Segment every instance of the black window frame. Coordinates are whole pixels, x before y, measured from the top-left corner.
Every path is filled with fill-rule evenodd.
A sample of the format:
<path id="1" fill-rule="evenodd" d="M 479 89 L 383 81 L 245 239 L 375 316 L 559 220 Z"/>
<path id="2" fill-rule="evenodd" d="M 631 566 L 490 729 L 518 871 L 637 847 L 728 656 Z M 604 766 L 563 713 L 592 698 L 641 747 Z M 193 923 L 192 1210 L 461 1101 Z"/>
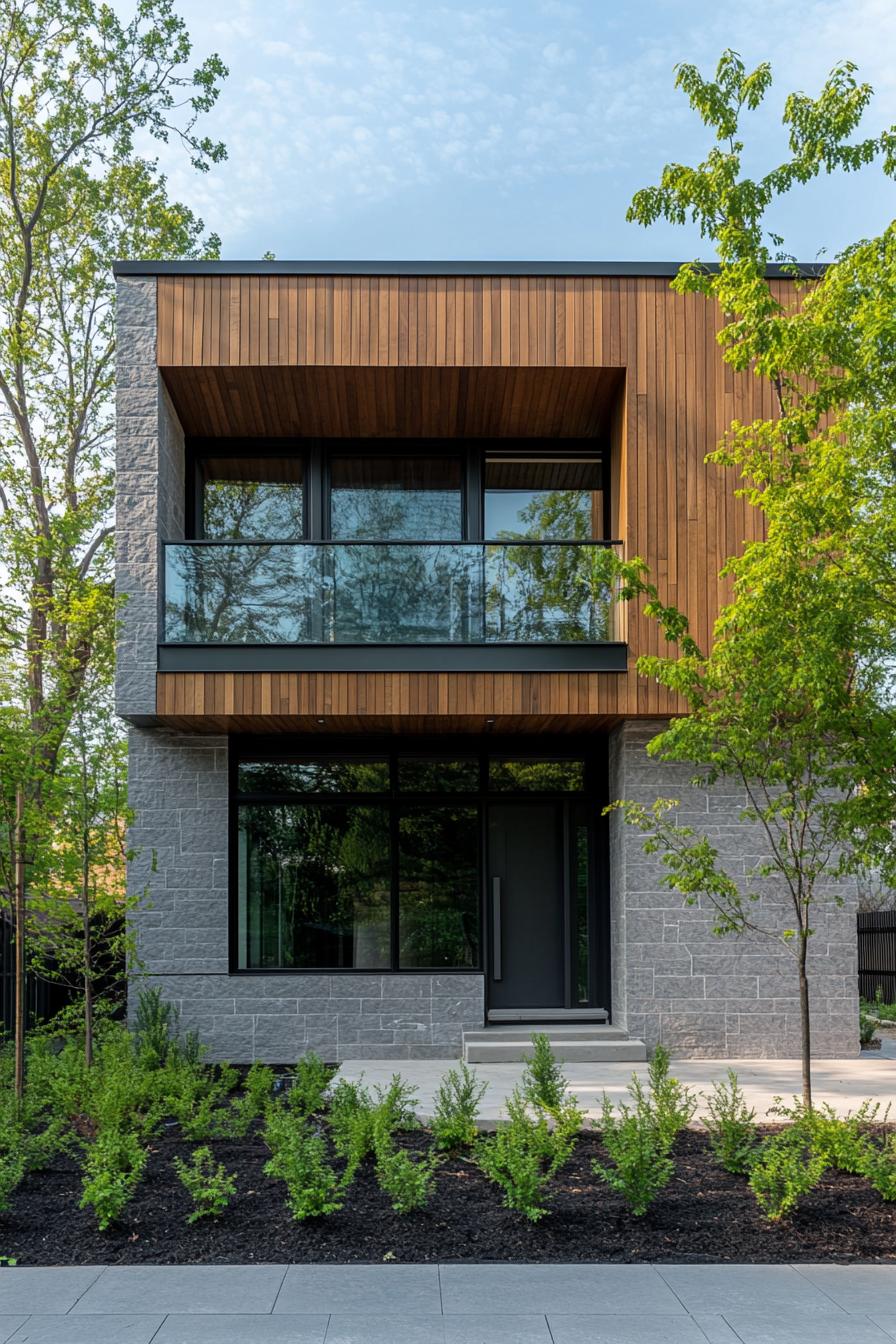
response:
<path id="1" fill-rule="evenodd" d="M 400 740 L 380 737 L 261 736 L 237 734 L 229 738 L 228 781 L 228 973 L 241 976 L 400 975 L 486 975 L 491 955 L 486 886 L 488 801 L 511 802 L 541 798 L 563 804 L 565 870 L 570 866 L 576 810 L 587 815 L 589 848 L 588 913 L 590 935 L 589 1004 L 610 1011 L 608 823 L 602 812 L 607 800 L 607 737 L 597 733 L 583 745 L 581 740 L 557 739 L 549 736 L 457 735 Z M 372 969 L 355 967 L 253 968 L 239 966 L 239 909 L 238 854 L 239 807 L 243 803 L 289 803 L 379 804 L 390 808 L 390 966 Z M 479 958 L 476 966 L 401 967 L 399 963 L 399 868 L 398 825 L 401 806 L 456 806 L 474 801 L 479 811 L 479 845 L 477 854 Z M 249 759 L 388 759 L 389 790 L 378 792 L 238 792 L 239 763 Z M 584 790 L 537 793 L 531 790 L 489 792 L 488 761 L 492 757 L 556 760 L 567 758 L 584 761 Z M 401 758 L 451 759 L 472 758 L 478 759 L 478 788 L 474 791 L 415 791 L 398 789 L 398 763 Z M 569 958 L 575 958 L 576 939 L 569 939 Z M 570 985 L 576 984 L 574 962 L 570 967 Z M 571 883 L 567 883 L 567 901 L 572 901 Z"/>
<path id="2" fill-rule="evenodd" d="M 592 439 L 433 438 L 251 438 L 227 439 L 192 436 L 185 441 L 185 485 L 184 540 L 204 541 L 202 462 L 209 458 L 271 458 L 297 456 L 304 458 L 303 495 L 304 535 L 295 541 L 317 542 L 333 540 L 330 530 L 330 464 L 332 457 L 399 456 L 446 457 L 461 460 L 461 535 L 457 542 L 486 542 L 484 523 L 485 501 L 485 457 L 501 456 L 542 458 L 558 452 L 565 456 L 600 457 L 604 502 L 603 541 L 611 541 L 611 456 L 605 436 Z M 340 544 L 374 544 L 395 539 L 370 538 L 358 543 L 346 540 Z M 440 539 L 423 537 L 405 540 L 405 544 L 436 542 Z M 284 539 L 256 538 L 260 542 Z"/>

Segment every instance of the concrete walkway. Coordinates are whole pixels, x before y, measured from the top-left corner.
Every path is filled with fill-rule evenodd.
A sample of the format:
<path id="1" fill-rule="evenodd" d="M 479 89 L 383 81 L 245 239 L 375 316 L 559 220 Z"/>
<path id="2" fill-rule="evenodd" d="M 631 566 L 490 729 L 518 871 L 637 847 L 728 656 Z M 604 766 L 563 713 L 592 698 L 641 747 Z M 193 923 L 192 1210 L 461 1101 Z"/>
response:
<path id="1" fill-rule="evenodd" d="M 892 1120 L 896 1121 L 896 1042 L 886 1041 L 884 1050 L 864 1052 L 856 1058 L 841 1060 L 817 1060 L 812 1064 L 815 1103 L 831 1103 L 840 1114 L 855 1108 L 868 1097 L 893 1105 Z M 799 1060 L 749 1060 L 672 1060 L 671 1073 L 699 1093 L 709 1092 L 715 1079 L 724 1079 L 728 1068 L 734 1068 L 749 1105 L 754 1107 L 761 1121 L 777 1096 L 789 1099 L 801 1091 L 801 1073 Z M 363 1079 L 367 1086 L 387 1083 L 396 1072 L 418 1089 L 420 1118 L 425 1121 L 432 1116 L 435 1093 L 445 1072 L 452 1066 L 452 1061 L 387 1060 L 383 1061 L 348 1061 L 343 1064 L 339 1076 L 353 1080 Z M 589 1117 L 598 1117 L 604 1092 L 614 1101 L 625 1097 L 633 1071 L 646 1078 L 647 1066 L 628 1063 L 571 1063 L 562 1065 L 571 1090 Z M 492 1126 L 503 1114 L 506 1099 L 522 1075 L 522 1066 L 513 1064 L 472 1065 L 480 1079 L 488 1084 L 481 1108 L 481 1123 Z"/>
<path id="2" fill-rule="evenodd" d="M 0 1270 L 0 1342 L 38 1344 L 892 1344 L 896 1339 L 896 1266 L 462 1265 L 260 1266 L 212 1267 L 13 1268 Z"/>

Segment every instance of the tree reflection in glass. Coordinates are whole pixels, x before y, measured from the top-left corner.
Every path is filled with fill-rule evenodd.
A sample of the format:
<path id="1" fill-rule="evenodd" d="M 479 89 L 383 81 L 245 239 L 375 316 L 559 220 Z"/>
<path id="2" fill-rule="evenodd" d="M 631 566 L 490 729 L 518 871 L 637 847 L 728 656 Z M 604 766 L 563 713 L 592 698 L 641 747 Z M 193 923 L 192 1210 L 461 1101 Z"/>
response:
<path id="1" fill-rule="evenodd" d="M 333 457 L 330 466 L 330 532 L 334 540 L 461 540 L 463 535 L 463 507 L 460 459 L 414 455 Z"/>
<path id="2" fill-rule="evenodd" d="M 247 968 L 339 968 L 384 969 L 390 965 L 390 843 L 388 813 L 384 807 L 345 804 L 280 804 L 273 806 L 240 806 L 240 886 L 243 903 L 242 961 Z"/>
<path id="3" fill-rule="evenodd" d="M 402 968 L 427 967 L 461 968 L 477 966 L 479 955 L 479 809 L 475 806 L 444 806 L 414 807 L 402 811 L 399 821 L 399 963 Z"/>

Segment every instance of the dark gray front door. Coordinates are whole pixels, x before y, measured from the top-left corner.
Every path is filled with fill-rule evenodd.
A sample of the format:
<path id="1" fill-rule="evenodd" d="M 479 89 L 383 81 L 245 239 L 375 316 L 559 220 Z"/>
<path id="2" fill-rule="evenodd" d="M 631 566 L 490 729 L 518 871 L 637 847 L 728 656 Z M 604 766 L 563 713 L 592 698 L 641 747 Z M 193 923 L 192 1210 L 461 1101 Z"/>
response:
<path id="1" fill-rule="evenodd" d="M 489 943 L 489 1007 L 502 1009 L 561 1008 L 565 1002 L 565 923 L 566 903 L 562 837 L 562 806 L 556 802 L 527 802 L 494 804 L 489 806 L 487 896 Z"/>

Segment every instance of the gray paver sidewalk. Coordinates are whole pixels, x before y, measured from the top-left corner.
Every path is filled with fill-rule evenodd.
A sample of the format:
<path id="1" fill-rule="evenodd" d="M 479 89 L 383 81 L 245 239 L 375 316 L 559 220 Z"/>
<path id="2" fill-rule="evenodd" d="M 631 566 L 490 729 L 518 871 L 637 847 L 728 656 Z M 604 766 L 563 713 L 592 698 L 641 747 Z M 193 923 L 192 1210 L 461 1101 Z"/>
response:
<path id="1" fill-rule="evenodd" d="M 471 1265 L 421 1265 L 165 1266 L 64 1268 L 7 1268 L 0 1271 L 0 1344 L 893 1344 L 896 1339 L 896 1265 Z"/>

